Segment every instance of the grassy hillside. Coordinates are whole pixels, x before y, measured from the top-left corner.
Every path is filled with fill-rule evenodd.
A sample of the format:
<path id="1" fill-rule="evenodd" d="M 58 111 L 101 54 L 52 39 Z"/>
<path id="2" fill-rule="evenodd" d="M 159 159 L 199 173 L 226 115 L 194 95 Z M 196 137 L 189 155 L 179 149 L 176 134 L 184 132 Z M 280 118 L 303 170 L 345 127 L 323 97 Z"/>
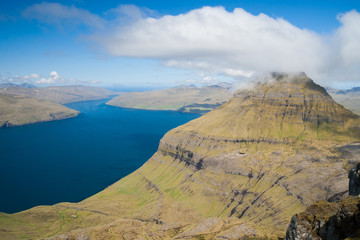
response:
<path id="1" fill-rule="evenodd" d="M 68 118 L 77 116 L 79 112 L 68 108 L 59 104 L 52 103 L 48 101 L 25 97 L 13 95 L 8 95 L 0 94 L 0 127 L 18 126 L 21 125 L 39 122 L 55 120 Z"/>
<path id="2" fill-rule="evenodd" d="M 179 87 L 167 89 L 142 92 L 121 93 L 121 94 L 107 103 L 109 105 L 130 108 L 154 110 L 170 110 L 186 112 L 202 113 L 207 112 L 219 106 L 231 98 L 231 92 L 225 88 L 218 86 L 211 86 L 209 87 L 204 87 L 200 88 L 194 87 Z"/>

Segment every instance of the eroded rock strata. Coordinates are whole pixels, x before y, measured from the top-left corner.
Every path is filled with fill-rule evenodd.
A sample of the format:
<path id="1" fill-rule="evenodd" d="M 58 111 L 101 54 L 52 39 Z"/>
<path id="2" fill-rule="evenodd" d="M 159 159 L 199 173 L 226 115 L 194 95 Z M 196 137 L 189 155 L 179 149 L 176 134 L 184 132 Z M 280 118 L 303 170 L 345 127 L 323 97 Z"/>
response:
<path id="1" fill-rule="evenodd" d="M 289 222 L 294 214 L 304 211 L 311 204 L 320 200 L 340 200 L 347 196 L 348 183 L 347 178 L 348 171 L 357 159 L 359 150 L 360 126 L 360 117 L 333 101 L 323 88 L 316 84 L 304 74 L 294 75 L 274 74 L 272 79 L 264 83 L 259 83 L 250 89 L 238 91 L 230 101 L 197 119 L 168 132 L 160 142 L 158 150 L 141 168 L 97 194 L 79 203 L 63 203 L 52 206 L 42 206 L 12 215 L 0 214 L 0 236 L 5 239 L 17 238 L 21 236 L 58 239 L 90 237 L 96 239 L 110 235 L 125 239 L 140 237 L 151 239 L 234 239 L 244 237 L 266 237 L 271 238 L 284 237 Z"/>

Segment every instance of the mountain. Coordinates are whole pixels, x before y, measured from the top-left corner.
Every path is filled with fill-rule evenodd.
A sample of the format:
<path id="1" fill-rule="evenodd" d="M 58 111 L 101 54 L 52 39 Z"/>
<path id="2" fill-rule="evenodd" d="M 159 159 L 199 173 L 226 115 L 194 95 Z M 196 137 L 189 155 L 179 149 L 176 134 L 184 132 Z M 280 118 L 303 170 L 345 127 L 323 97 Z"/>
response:
<path id="1" fill-rule="evenodd" d="M 72 86 L 55 86 L 43 88 L 33 88 L 17 86 L 13 86 L 2 88 L 0 89 L 0 93 L 5 94 L 10 94 L 27 97 L 35 98 L 45 100 L 51 102 L 63 104 L 72 102 L 81 101 L 101 99 L 107 98 L 112 95 L 116 95 L 116 93 L 112 91 L 103 88 L 77 85 Z"/>
<path id="2" fill-rule="evenodd" d="M 59 104 L 52 103 L 47 101 L 13 95 L 8 95 L 0 94 L 0 127 L 9 127 L 22 125 L 32 123 L 48 121 L 63 119 L 77 116 L 79 112 L 68 108 Z"/>
<path id="3" fill-rule="evenodd" d="M 0 214 L 0 239 L 33 238 L 74 239 L 88 238 L 101 239 L 117 238 L 174 239 L 236 239 L 244 237 L 253 238 L 272 238 L 285 237 L 286 230 L 293 215 L 303 211 L 313 203 L 322 200 L 336 201 L 347 197 L 347 172 L 358 160 L 357 153 L 360 149 L 360 117 L 335 102 L 324 88 L 316 84 L 304 74 L 273 74 L 271 79 L 256 84 L 251 88 L 236 92 L 233 98 L 218 108 L 186 124 L 169 131 L 161 140 L 157 151 L 141 168 L 95 195 L 78 203 L 62 203 L 51 206 L 40 206 L 15 214 Z"/>
<path id="4" fill-rule="evenodd" d="M 343 105 L 347 108 L 359 114 L 360 114 L 360 87 L 356 87 L 348 90 L 342 90 L 327 88 L 327 90 L 332 97 L 338 102 Z"/>
<path id="5" fill-rule="evenodd" d="M 215 85 L 213 86 L 199 88 L 194 86 L 182 86 L 166 89 L 141 92 L 120 93 L 120 95 L 114 98 L 106 104 L 119 107 L 154 110 L 171 110 L 184 112 L 203 113 L 210 111 L 224 103 L 231 98 L 231 92 L 226 87 Z"/>

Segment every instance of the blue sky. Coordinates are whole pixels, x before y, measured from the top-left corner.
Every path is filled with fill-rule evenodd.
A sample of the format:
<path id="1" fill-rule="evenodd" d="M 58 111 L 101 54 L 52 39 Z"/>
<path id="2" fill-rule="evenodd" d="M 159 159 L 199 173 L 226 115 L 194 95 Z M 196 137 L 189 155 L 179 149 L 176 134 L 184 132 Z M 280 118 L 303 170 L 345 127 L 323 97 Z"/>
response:
<path id="1" fill-rule="evenodd" d="M 0 8 L 0 81 L 29 82 L 46 84 L 89 84 L 101 86 L 132 86 L 163 87 L 181 84 L 209 84 L 224 81 L 234 81 L 245 82 L 257 75 L 272 71 L 304 71 L 317 82 L 324 85 L 345 88 L 360 85 L 360 1 L 298 1 L 272 0 L 220 1 L 89 1 L 85 0 L 39 1 L 17 1 L 1 0 Z"/>

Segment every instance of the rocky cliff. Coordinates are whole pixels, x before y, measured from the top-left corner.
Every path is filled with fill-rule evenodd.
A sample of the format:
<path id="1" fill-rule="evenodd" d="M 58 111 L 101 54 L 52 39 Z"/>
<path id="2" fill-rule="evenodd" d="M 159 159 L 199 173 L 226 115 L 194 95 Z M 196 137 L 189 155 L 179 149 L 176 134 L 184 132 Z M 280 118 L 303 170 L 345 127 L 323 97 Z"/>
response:
<path id="1" fill-rule="evenodd" d="M 312 205 L 303 212 L 294 216 L 292 218 L 286 234 L 286 240 L 298 240 L 315 239 L 337 240 L 349 238 L 354 238 L 359 239 L 360 235 L 360 198 L 352 196 L 338 202 L 333 203 L 325 201 L 318 202 Z"/>
<path id="2" fill-rule="evenodd" d="M 356 160 L 360 147 L 357 143 L 360 139 L 360 118 L 334 101 L 323 88 L 316 84 L 304 74 L 293 75 L 281 74 L 273 74 L 272 78 L 264 82 L 255 84 L 253 88 L 236 92 L 233 98 L 225 104 L 195 120 L 168 132 L 161 141 L 157 152 L 138 170 L 99 193 L 79 203 L 63 203 L 52 206 L 38 207 L 12 215 L 0 214 L 0 236 L 5 239 L 19 238 L 21 236 L 40 238 L 52 237 L 56 239 L 88 237 L 92 236 L 96 239 L 111 236 L 130 238 L 142 237 L 152 239 L 234 239 L 244 237 L 285 237 L 285 232 L 292 215 L 303 211 L 313 203 L 322 200 L 339 200 L 347 196 L 347 172 Z"/>
<path id="3" fill-rule="evenodd" d="M 360 199 L 357 195 L 360 193 L 359 188 L 359 177 L 358 173 L 360 164 L 358 162 L 357 166 L 349 171 L 349 197 L 340 201 L 334 202 L 320 201 L 310 206 L 303 212 L 292 217 L 291 221 L 286 233 L 286 240 L 302 240 L 311 239 L 338 240 L 348 238 L 360 239 Z"/>

